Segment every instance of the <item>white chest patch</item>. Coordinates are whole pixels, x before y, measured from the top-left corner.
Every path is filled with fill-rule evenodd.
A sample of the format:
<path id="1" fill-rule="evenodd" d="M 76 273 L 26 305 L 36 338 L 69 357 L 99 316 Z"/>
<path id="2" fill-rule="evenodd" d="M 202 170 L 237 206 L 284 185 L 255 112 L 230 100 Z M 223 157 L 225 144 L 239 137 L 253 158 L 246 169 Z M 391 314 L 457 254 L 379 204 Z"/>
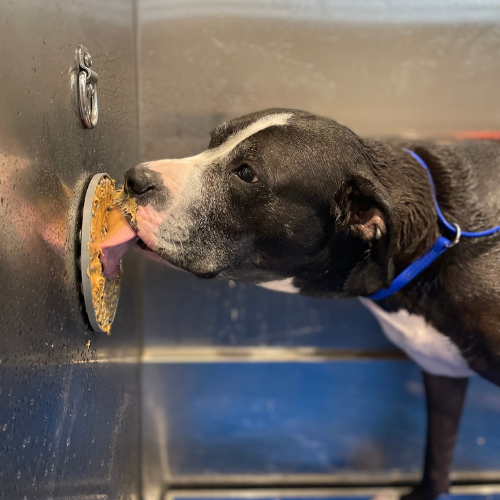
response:
<path id="1" fill-rule="evenodd" d="M 293 285 L 293 278 L 287 278 L 287 279 L 264 282 L 257 285 L 264 288 L 275 291 L 289 293 L 298 293 L 299 289 Z"/>
<path id="2" fill-rule="evenodd" d="M 377 320 L 387 338 L 402 350 L 424 370 L 430 374 L 451 377 L 467 377 L 475 375 L 462 356 L 457 346 L 447 337 L 428 324 L 422 316 L 414 315 L 403 309 L 396 312 L 388 313 L 368 298 L 358 297 L 362 304 L 370 310 Z"/>

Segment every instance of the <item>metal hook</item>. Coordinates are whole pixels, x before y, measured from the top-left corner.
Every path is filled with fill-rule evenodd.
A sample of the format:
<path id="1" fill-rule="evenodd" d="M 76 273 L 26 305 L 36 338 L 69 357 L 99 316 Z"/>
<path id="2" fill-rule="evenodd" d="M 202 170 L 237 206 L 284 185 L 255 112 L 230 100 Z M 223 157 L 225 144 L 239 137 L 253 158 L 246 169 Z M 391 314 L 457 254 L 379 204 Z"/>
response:
<path id="1" fill-rule="evenodd" d="M 77 49 L 77 60 L 79 68 L 78 83 L 78 97 L 80 113 L 85 126 L 92 129 L 96 126 L 98 119 L 98 102 L 96 85 L 98 80 L 98 76 L 96 72 L 91 69 L 92 59 L 88 50 L 80 44 Z"/>

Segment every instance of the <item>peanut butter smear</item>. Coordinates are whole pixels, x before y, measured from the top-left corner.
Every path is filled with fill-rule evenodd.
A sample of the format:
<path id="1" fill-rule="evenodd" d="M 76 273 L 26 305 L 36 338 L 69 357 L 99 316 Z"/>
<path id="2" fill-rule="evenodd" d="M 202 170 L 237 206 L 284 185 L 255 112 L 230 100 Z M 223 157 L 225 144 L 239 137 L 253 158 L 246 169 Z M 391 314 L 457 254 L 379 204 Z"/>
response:
<path id="1" fill-rule="evenodd" d="M 86 273 L 90 279 L 95 316 L 99 327 L 109 335 L 112 323 L 116 313 L 118 302 L 121 278 L 121 265 L 114 278 L 108 278 L 104 275 L 101 260 L 102 250 L 101 245 L 127 224 L 123 214 L 127 213 L 134 219 L 136 208 L 135 201 L 124 196 L 123 189 L 117 190 L 115 186 L 115 181 L 105 175 L 99 182 L 95 190 L 92 203 L 92 218 L 90 228 L 90 241 L 86 244 L 90 257 L 90 263 Z"/>

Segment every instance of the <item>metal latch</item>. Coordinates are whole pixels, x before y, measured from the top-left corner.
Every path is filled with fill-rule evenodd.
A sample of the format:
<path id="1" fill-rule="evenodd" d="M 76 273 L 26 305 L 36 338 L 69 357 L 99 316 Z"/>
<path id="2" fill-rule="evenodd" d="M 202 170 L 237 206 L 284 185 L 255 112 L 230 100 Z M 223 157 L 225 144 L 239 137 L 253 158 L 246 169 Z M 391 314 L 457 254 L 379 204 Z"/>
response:
<path id="1" fill-rule="evenodd" d="M 98 119 L 98 102 L 96 85 L 98 80 L 98 74 L 91 69 L 92 63 L 92 59 L 88 50 L 80 44 L 77 49 L 77 62 L 79 66 L 78 83 L 78 98 L 80 113 L 85 126 L 92 129 L 96 126 Z"/>

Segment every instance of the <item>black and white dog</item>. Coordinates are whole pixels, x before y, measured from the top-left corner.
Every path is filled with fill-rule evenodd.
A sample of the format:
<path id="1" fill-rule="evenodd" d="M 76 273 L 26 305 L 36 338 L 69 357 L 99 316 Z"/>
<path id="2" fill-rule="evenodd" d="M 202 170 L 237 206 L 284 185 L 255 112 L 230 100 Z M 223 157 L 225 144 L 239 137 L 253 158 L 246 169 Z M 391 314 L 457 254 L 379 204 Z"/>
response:
<path id="1" fill-rule="evenodd" d="M 468 378 L 475 373 L 500 386 L 500 236 L 460 241 L 401 291 L 386 300 L 374 301 L 365 298 L 390 284 L 395 275 L 428 250 L 445 230 L 438 224 L 429 181 L 423 168 L 402 147 L 415 151 L 428 164 L 435 182 L 438 202 L 447 219 L 470 231 L 487 229 L 500 223 L 500 142 L 488 141 L 467 141 L 446 145 L 412 141 L 378 141 L 362 139 L 337 122 L 297 110 L 271 109 L 226 122 L 213 131 L 208 150 L 196 156 L 182 159 L 153 161 L 136 166 L 126 173 L 127 191 L 138 203 L 136 218 L 131 223 L 143 245 L 173 265 L 202 277 L 241 280 L 273 289 L 326 298 L 358 297 L 376 317 L 387 336 L 423 368 L 428 405 L 428 431 L 423 480 L 406 498 L 432 500 L 449 488 L 449 470 Z"/>

